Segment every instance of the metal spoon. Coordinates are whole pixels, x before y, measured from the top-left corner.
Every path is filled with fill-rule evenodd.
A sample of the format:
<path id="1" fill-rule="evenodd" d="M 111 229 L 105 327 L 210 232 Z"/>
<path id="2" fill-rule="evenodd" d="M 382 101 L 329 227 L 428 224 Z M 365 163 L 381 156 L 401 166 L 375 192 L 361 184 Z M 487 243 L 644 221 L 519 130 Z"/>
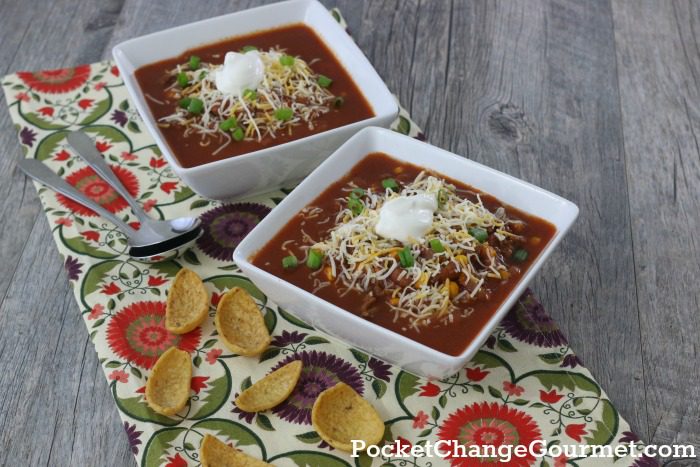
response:
<path id="1" fill-rule="evenodd" d="M 141 225 L 140 231 L 155 233 L 155 239 L 166 238 L 195 229 L 201 223 L 197 217 L 182 217 L 170 220 L 161 221 L 152 218 L 144 212 L 140 204 L 134 200 L 128 191 L 111 169 L 95 146 L 94 141 L 85 133 L 81 131 L 75 131 L 68 134 L 67 139 L 68 143 L 75 151 L 90 167 L 125 199 L 138 219 Z"/>
<path id="2" fill-rule="evenodd" d="M 127 236 L 128 254 L 139 261 L 150 263 L 164 261 L 176 258 L 197 240 L 202 233 L 198 218 L 190 223 L 191 229 L 177 232 L 171 227 L 162 235 L 155 231 L 152 225 L 158 222 L 168 225 L 168 221 L 156 221 L 148 223 L 149 228 L 134 229 L 111 212 L 104 208 L 68 183 L 64 179 L 57 175 L 41 162 L 35 159 L 21 159 L 17 165 L 28 176 L 81 204 L 91 209 L 116 226 Z M 155 224 L 155 230 L 164 231 L 159 225 Z M 133 201 L 130 196 L 125 196 L 126 201 Z M 118 186 L 125 192 L 120 182 Z M 144 215 L 143 211 L 139 208 L 140 212 Z M 112 186 L 119 191 L 117 186 Z M 146 220 L 152 220 L 149 216 Z"/>

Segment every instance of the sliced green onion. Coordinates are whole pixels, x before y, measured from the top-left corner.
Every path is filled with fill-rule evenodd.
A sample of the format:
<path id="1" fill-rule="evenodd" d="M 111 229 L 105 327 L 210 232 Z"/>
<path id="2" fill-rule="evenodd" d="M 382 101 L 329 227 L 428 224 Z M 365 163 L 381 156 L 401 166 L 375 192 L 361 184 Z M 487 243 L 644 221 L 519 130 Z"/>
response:
<path id="1" fill-rule="evenodd" d="M 244 139 L 245 135 L 244 131 L 241 127 L 237 127 L 232 133 L 232 136 L 235 141 L 240 141 Z"/>
<path id="2" fill-rule="evenodd" d="M 179 86 L 183 88 L 187 87 L 189 83 L 189 80 L 186 73 L 182 72 L 180 72 L 179 74 L 178 72 L 176 79 Z"/>
<path id="3" fill-rule="evenodd" d="M 407 268 L 414 266 L 415 259 L 409 247 L 406 246 L 398 253 L 399 261 L 402 267 Z"/>
<path id="4" fill-rule="evenodd" d="M 324 257 L 323 253 L 317 250 L 313 249 L 309 251 L 309 254 L 306 263 L 307 267 L 311 269 L 316 270 L 320 268 Z"/>
<path id="5" fill-rule="evenodd" d="M 291 119 L 293 115 L 293 112 L 291 108 L 287 107 L 280 107 L 282 108 L 278 108 L 275 112 L 275 118 L 276 118 L 281 121 L 287 121 Z"/>
<path id="6" fill-rule="evenodd" d="M 429 243 L 430 247 L 433 252 L 437 253 L 441 253 L 445 251 L 444 247 L 439 239 L 433 239 L 429 241 Z"/>
<path id="7" fill-rule="evenodd" d="M 358 198 L 351 196 L 348 199 L 348 208 L 350 209 L 354 216 L 356 216 L 360 214 L 364 211 L 364 206 L 363 202 L 358 199 Z"/>
<path id="8" fill-rule="evenodd" d="M 226 132 L 231 130 L 238 125 L 238 121 L 235 117 L 231 117 L 221 122 L 220 121 L 219 127 L 222 131 Z"/>
<path id="9" fill-rule="evenodd" d="M 484 243 L 488 238 L 488 232 L 484 229 L 480 227 L 471 227 L 468 229 L 468 233 L 480 243 Z"/>
<path id="10" fill-rule="evenodd" d="M 352 190 L 350 196 L 355 198 L 359 198 L 365 195 L 365 190 L 361 188 L 357 187 Z"/>
<path id="11" fill-rule="evenodd" d="M 198 76 L 198 80 L 201 81 L 206 77 L 207 73 L 208 72 L 204 70 L 200 72 Z"/>
<path id="12" fill-rule="evenodd" d="M 344 104 L 344 100 L 343 97 L 337 96 L 339 97 L 336 97 L 333 103 L 333 106 L 336 108 L 340 108 Z"/>
<path id="13" fill-rule="evenodd" d="M 298 261 L 295 255 L 290 255 L 285 257 L 282 260 L 282 265 L 284 269 L 289 270 L 295 269 L 298 265 Z"/>
<path id="14" fill-rule="evenodd" d="M 200 57 L 196 56 L 197 55 L 192 55 L 189 59 L 188 65 L 191 70 L 195 70 L 199 68 L 201 60 Z"/>
<path id="15" fill-rule="evenodd" d="M 438 208 L 442 208 L 446 203 L 448 199 L 448 195 L 447 194 L 444 190 L 440 189 L 438 192 L 437 196 Z"/>
<path id="16" fill-rule="evenodd" d="M 523 262 L 528 258 L 528 254 L 527 250 L 523 249 L 518 249 L 512 254 L 512 259 L 517 262 Z"/>
<path id="17" fill-rule="evenodd" d="M 190 104 L 191 100 L 191 98 L 187 97 L 183 97 L 179 102 L 179 106 L 182 108 L 187 109 Z"/>
<path id="18" fill-rule="evenodd" d="M 295 58 L 293 56 L 287 55 L 285 54 L 280 57 L 279 62 L 284 66 L 293 66 L 295 62 Z"/>
<path id="19" fill-rule="evenodd" d="M 324 88 L 328 88 L 332 85 L 333 81 L 332 79 L 324 75 L 320 74 L 318 77 L 317 81 L 320 87 Z"/>
<path id="20" fill-rule="evenodd" d="M 399 186 L 395 179 L 393 178 L 388 178 L 383 180 L 382 181 L 382 187 L 386 189 L 389 189 L 393 191 L 398 191 L 399 187 Z"/>
<path id="21" fill-rule="evenodd" d="M 258 50 L 257 47 L 251 45 L 247 45 L 243 47 L 242 46 L 241 50 L 244 54 L 245 53 L 252 51 Z"/>
<path id="22" fill-rule="evenodd" d="M 250 100 L 254 100 L 257 99 L 257 94 L 256 90 L 250 89 L 245 89 L 243 93 L 243 97 Z"/>
<path id="23" fill-rule="evenodd" d="M 187 110 L 191 113 L 198 114 L 202 113 L 204 109 L 204 105 L 203 101 L 197 98 L 191 98 L 191 100 L 187 108 Z"/>

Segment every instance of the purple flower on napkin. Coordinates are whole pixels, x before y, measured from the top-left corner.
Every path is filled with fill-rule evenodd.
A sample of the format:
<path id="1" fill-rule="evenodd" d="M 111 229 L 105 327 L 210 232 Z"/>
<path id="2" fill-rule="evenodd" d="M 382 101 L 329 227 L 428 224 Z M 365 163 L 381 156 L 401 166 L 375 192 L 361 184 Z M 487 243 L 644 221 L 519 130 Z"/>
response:
<path id="1" fill-rule="evenodd" d="M 122 127 L 123 127 L 127 124 L 129 119 L 127 115 L 124 111 L 116 109 L 111 115 L 110 118 L 111 120 Z"/>
<path id="2" fill-rule="evenodd" d="M 291 344 L 297 344 L 303 341 L 307 334 L 296 331 L 291 332 L 284 330 L 281 335 L 275 336 L 274 337 L 271 342 L 271 345 L 278 347 L 285 347 Z"/>
<path id="3" fill-rule="evenodd" d="M 256 415 L 256 413 L 252 412 L 247 412 L 242 410 L 238 408 L 234 402 L 232 412 L 238 415 L 238 420 L 244 420 L 248 423 L 251 424 Z M 239 393 L 235 393 L 233 398 L 234 400 L 238 397 Z"/>
<path id="4" fill-rule="evenodd" d="M 204 233 L 197 241 L 197 245 L 204 253 L 213 258 L 223 261 L 230 261 L 235 248 L 246 235 L 272 210 L 264 205 L 256 203 L 236 203 L 222 205 L 203 213 L 200 217 Z"/>
<path id="5" fill-rule="evenodd" d="M 389 382 L 391 375 L 391 366 L 388 364 L 378 359 L 371 357 L 368 362 L 368 366 L 372 371 L 373 375 L 378 379 L 385 380 L 383 381 Z"/>
<path id="6" fill-rule="evenodd" d="M 143 442 L 139 438 L 143 431 L 136 431 L 136 425 L 129 425 L 129 423 L 125 421 L 124 424 L 124 428 L 126 432 L 128 439 L 129 445 L 131 450 L 134 455 L 138 454 L 139 449 L 138 446 Z"/>
<path id="7" fill-rule="evenodd" d="M 21 143 L 27 146 L 32 147 L 34 142 L 36 139 L 37 133 L 32 130 L 28 127 L 24 127 L 20 132 L 19 136 L 20 136 Z"/>
<path id="8" fill-rule="evenodd" d="M 69 255 L 65 261 L 64 267 L 68 275 L 69 280 L 76 280 L 79 278 L 79 274 L 82 273 L 82 264 L 75 258 Z"/>
<path id="9" fill-rule="evenodd" d="M 537 301 L 528 289 L 511 310 L 501 323 L 501 325 L 509 335 L 518 340 L 541 347 L 557 347 L 567 345 L 566 339 L 559 329 L 557 324 L 544 309 L 544 307 Z"/>
<path id="10" fill-rule="evenodd" d="M 563 359 L 561 365 L 560 363 L 560 367 L 567 367 L 574 368 L 579 365 L 583 365 L 582 360 L 581 362 L 580 358 L 573 354 L 567 354 Z"/>
<path id="11" fill-rule="evenodd" d="M 295 360 L 301 359 L 303 363 L 303 368 L 298 382 L 294 390 L 288 399 L 272 410 L 281 418 L 295 424 L 311 424 L 311 410 L 318 394 L 342 381 L 350 386 L 362 396 L 364 390 L 362 377 L 356 368 L 348 362 L 334 355 L 318 351 L 304 351 L 289 356 L 277 364 L 272 370 L 273 371 Z"/>

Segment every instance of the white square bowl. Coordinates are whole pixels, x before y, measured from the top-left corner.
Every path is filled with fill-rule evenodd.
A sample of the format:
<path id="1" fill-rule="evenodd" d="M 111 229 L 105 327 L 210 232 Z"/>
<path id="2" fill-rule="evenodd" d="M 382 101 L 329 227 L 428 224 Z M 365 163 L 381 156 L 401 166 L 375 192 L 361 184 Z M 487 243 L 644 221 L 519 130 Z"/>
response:
<path id="1" fill-rule="evenodd" d="M 416 374 L 428 377 L 443 378 L 455 373 L 467 363 L 516 301 L 570 228 L 578 214 L 578 207 L 571 202 L 538 187 L 480 164 L 433 146 L 382 128 L 366 128 L 351 138 L 323 163 L 289 195 L 239 244 L 234 253 L 234 260 L 245 274 L 272 300 L 280 306 L 317 327 L 367 352 Z M 251 263 L 251 257 L 266 244 L 302 209 L 309 204 L 329 186 L 343 177 L 366 155 L 375 152 L 383 152 L 398 160 L 407 162 L 450 177 L 494 196 L 505 203 L 546 220 L 556 226 L 556 233 L 477 336 L 460 355 L 454 356 L 443 353 L 382 327 L 328 302 L 259 268 Z"/>
<path id="2" fill-rule="evenodd" d="M 324 6 L 315 0 L 290 0 L 208 19 L 128 40 L 114 47 L 113 55 L 132 100 L 161 151 L 177 175 L 198 194 L 211 199 L 229 199 L 235 197 L 249 196 L 296 183 L 311 172 L 314 168 L 351 136 L 364 127 L 371 126 L 388 127 L 398 114 L 398 105 L 379 75 L 355 43 Z M 142 66 L 180 55 L 189 49 L 233 37 L 295 23 L 302 23 L 313 29 L 349 74 L 372 108 L 374 117 L 268 148 L 188 168 L 181 166 L 163 137 L 134 76 L 135 70 Z"/>

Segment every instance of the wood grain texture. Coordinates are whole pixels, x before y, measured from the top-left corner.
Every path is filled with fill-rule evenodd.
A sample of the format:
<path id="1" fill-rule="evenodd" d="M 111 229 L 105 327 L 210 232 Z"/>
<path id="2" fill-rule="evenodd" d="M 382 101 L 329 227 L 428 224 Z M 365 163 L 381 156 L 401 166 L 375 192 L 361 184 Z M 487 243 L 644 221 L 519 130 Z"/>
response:
<path id="1" fill-rule="evenodd" d="M 574 201 L 582 210 L 576 225 L 532 286 L 545 306 L 565 330 L 573 346 L 635 430 L 645 436 L 644 387 L 630 383 L 642 378 L 639 325 L 637 309 L 619 107 L 612 104 L 618 101 L 615 70 L 614 41 L 608 2 L 582 2 L 564 0 L 548 2 L 455 3 L 452 20 L 446 96 L 442 112 L 444 119 L 438 141 L 431 132 L 431 140 L 458 153 L 541 186 Z"/>
<path id="2" fill-rule="evenodd" d="M 699 229 L 700 127 L 699 3 L 690 1 L 667 2 L 542 0 L 533 1 L 323 0 L 327 6 L 340 6 L 359 45 L 424 130 L 431 142 L 530 181 L 576 201 L 582 211 L 574 230 L 532 286 L 567 334 L 574 348 L 642 438 L 656 442 L 691 442 L 700 448 L 698 337 L 699 286 L 692 276 L 700 263 L 695 232 Z M 134 465 L 123 429 L 81 318 L 32 186 L 13 168 L 19 153 L 15 134 L 6 112 L 0 112 L 0 137 L 5 157 L 0 158 L 0 214 L 13 222 L 0 225 L 0 443 L 0 466 L 24 459 L 27 465 Z M 0 0 L 0 70 L 4 72 L 74 65 L 110 57 L 112 45 L 134 36 L 264 3 L 271 0 L 215 0 L 204 2 L 152 0 L 58 0 L 54 2 Z"/>
<path id="3" fill-rule="evenodd" d="M 700 242 L 697 234 L 700 230 L 700 3 L 687 1 L 659 2 L 615 1 L 613 5 L 618 69 L 632 228 L 641 333 L 645 337 L 642 343 L 649 432 L 649 441 L 656 443 L 689 443 L 700 447 L 700 387 L 697 383 L 700 372 L 700 335 L 698 331 L 700 304 L 700 283 L 695 276 L 700 267 Z"/>

